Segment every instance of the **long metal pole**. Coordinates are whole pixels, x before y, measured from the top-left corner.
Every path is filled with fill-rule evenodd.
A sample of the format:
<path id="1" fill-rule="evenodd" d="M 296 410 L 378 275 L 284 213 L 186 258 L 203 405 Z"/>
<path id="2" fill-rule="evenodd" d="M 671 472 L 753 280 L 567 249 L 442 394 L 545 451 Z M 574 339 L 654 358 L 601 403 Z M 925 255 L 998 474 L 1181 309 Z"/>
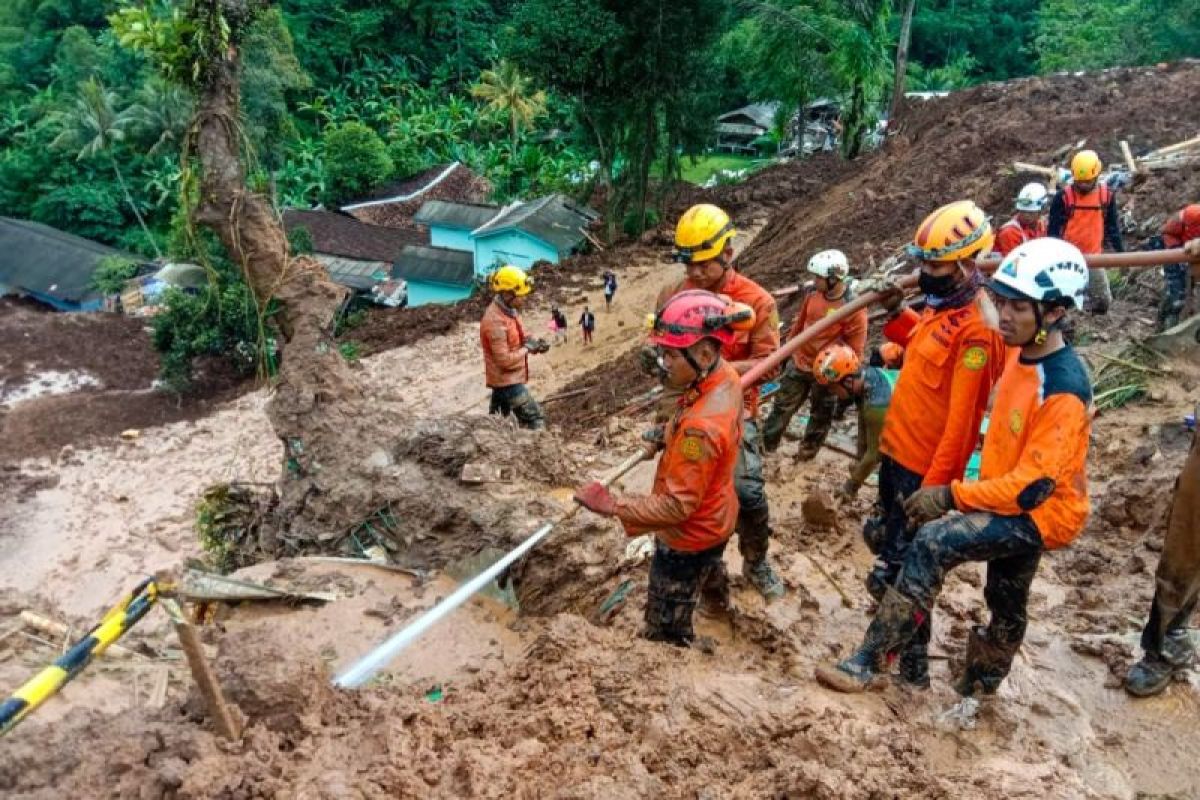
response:
<path id="1" fill-rule="evenodd" d="M 369 680 L 410 644 L 436 623 L 467 600 L 539 543 L 558 525 L 570 519 L 578 513 L 580 506 L 574 507 L 554 521 L 546 523 L 512 550 L 486 569 L 464 584 L 443 600 L 423 613 L 413 621 L 360 659 L 334 679 L 334 686 L 341 688 L 357 688 Z M 646 458 L 645 452 L 639 452 L 624 460 L 602 483 L 609 486 Z"/>

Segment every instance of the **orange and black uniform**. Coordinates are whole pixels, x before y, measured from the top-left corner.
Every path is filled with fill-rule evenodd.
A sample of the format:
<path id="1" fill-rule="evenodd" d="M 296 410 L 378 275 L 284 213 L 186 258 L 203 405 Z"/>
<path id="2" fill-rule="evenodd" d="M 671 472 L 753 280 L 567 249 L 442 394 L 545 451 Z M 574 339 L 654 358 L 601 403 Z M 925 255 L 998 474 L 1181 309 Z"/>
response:
<path id="1" fill-rule="evenodd" d="M 1106 243 L 1112 252 L 1123 252 L 1124 247 L 1115 195 L 1107 185 L 1098 182 L 1090 192 L 1080 192 L 1076 186 L 1069 185 L 1055 194 L 1049 210 L 1048 235 L 1065 240 L 1075 245 L 1086 255 L 1099 254 Z M 1089 271 L 1088 286 L 1089 309 L 1094 313 L 1106 313 L 1113 299 L 1106 270 L 1097 269 Z"/>
<path id="2" fill-rule="evenodd" d="M 979 439 L 979 430 L 992 388 L 1003 369 L 1006 349 L 1000 336 L 986 324 L 982 310 L 983 297 L 978 292 L 953 308 L 925 308 L 920 314 L 908 308 L 884 326 L 885 337 L 905 346 L 905 356 L 881 437 L 880 450 L 883 456 L 879 481 L 879 502 L 885 531 L 876 563 L 867 581 L 869 591 L 878 598 L 895 579 L 912 535 L 903 506 L 905 499 L 922 486 L 946 485 L 962 476 Z"/>
<path id="3" fill-rule="evenodd" d="M 1164 292 L 1159 311 L 1159 330 L 1164 330 L 1178 323 L 1186 307 L 1194 286 L 1198 268 L 1190 268 L 1185 262 L 1163 266 Z M 1172 249 L 1180 247 L 1192 240 L 1200 238 L 1200 204 L 1191 204 L 1168 218 L 1162 228 L 1160 235 L 1152 238 L 1147 249 Z"/>
<path id="4" fill-rule="evenodd" d="M 540 429 L 545 427 L 545 419 L 541 409 L 525 385 L 529 375 L 528 361 L 529 351 L 525 346 L 527 339 L 517 311 L 507 305 L 497 296 L 487 307 L 480 325 L 480 341 L 483 354 L 486 385 L 492 390 L 490 413 L 515 416 L 522 427 Z"/>
<path id="5" fill-rule="evenodd" d="M 1014 216 L 997 230 L 993 252 L 1000 256 L 1004 256 L 1020 245 L 1032 240 L 1047 236 L 1047 225 L 1044 219 L 1038 218 L 1037 223 L 1031 226 L 1023 224 L 1019 217 Z"/>
<path id="6" fill-rule="evenodd" d="M 979 482 L 949 482 L 954 504 L 963 514 L 946 516 L 922 526 L 907 552 L 895 587 L 927 616 L 932 610 L 946 573 L 957 565 L 975 560 L 988 562 L 985 596 L 991 615 L 990 624 L 970 631 L 966 677 L 959 690 L 971 695 L 978 686 L 993 693 L 1007 674 L 1026 630 L 1028 592 L 1043 551 L 1068 545 L 1083 530 L 1089 511 L 1086 472 L 1092 396 L 1089 374 L 1074 350 L 1068 346 L 1033 362 L 1014 350 L 998 385 L 983 450 Z"/>
<path id="7" fill-rule="evenodd" d="M 696 388 L 684 391 L 675 414 L 665 427 L 664 450 L 658 463 L 651 495 L 623 497 L 616 501 L 615 514 L 630 537 L 653 531 L 656 539 L 646 611 L 647 638 L 685 644 L 693 638 L 692 613 L 704 584 L 721 565 L 721 557 L 738 519 L 738 501 L 732 477 L 739 457 L 743 418 L 742 392 L 735 368 L 723 360 Z"/>
<path id="8" fill-rule="evenodd" d="M 744 388 L 743 424 L 740 453 L 734 472 L 734 483 L 739 503 L 739 512 L 737 528 L 739 550 L 746 564 L 755 564 L 766 560 L 770 536 L 769 507 L 762 470 L 762 458 L 757 415 L 759 404 L 759 389 L 764 379 L 752 386 Z M 722 283 L 712 291 L 729 299 L 750 306 L 755 311 L 755 325 L 750 331 L 738 331 L 733 342 L 722 346 L 722 358 L 739 374 L 744 373 L 779 348 L 779 316 L 774 298 L 758 284 L 731 268 L 727 270 Z M 656 308 L 661 309 L 670 298 L 681 292 L 699 288 L 686 279 L 679 284 L 664 290 L 658 296 Z"/>
<path id="9" fill-rule="evenodd" d="M 828 345 L 839 342 L 846 344 L 862 359 L 868 332 L 867 310 L 863 309 L 823 332 L 797 350 L 785 369 L 769 415 L 763 426 L 763 445 L 769 453 L 776 450 L 794 414 L 811 398 L 810 417 L 801 446 L 812 456 L 826 439 L 834 415 L 835 397 L 827 388 L 816 382 L 812 372 L 813 361 L 817 354 Z M 855 298 L 848 289 L 839 299 L 830 299 L 820 292 L 813 291 L 806 296 L 786 336 L 789 341 L 811 325 L 842 308 Z"/>

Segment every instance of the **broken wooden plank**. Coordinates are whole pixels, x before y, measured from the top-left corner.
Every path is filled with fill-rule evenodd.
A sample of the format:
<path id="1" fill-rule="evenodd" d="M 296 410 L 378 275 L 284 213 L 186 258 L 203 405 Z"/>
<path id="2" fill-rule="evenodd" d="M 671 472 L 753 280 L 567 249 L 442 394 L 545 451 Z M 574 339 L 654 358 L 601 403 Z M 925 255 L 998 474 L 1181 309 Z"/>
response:
<path id="1" fill-rule="evenodd" d="M 1121 151 L 1129 170 L 1131 174 L 1137 174 L 1137 166 L 1127 141 L 1122 139 L 1119 143 Z"/>
<path id="2" fill-rule="evenodd" d="M 1019 172 L 1029 172 L 1037 174 L 1041 174 L 1050 177 L 1056 177 L 1057 173 L 1057 169 L 1042 166 L 1025 162 L 1013 161 L 1012 165 L 1015 170 Z"/>
<path id="3" fill-rule="evenodd" d="M 1145 155 L 1142 160 L 1151 160 L 1189 149 L 1200 144 L 1200 136 L 1197 136 L 1153 151 Z"/>

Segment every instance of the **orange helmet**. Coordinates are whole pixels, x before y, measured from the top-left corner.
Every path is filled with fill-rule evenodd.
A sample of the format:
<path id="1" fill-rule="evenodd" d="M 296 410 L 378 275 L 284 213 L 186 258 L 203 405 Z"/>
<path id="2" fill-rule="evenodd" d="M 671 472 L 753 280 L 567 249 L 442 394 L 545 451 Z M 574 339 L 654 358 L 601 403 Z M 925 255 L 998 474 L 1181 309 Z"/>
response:
<path id="1" fill-rule="evenodd" d="M 1102 163 L 1097 153 L 1093 150 L 1084 150 L 1077 153 L 1071 160 L 1071 173 L 1074 180 L 1080 182 L 1088 182 L 1096 180 L 1102 171 Z"/>
<path id="2" fill-rule="evenodd" d="M 856 374 L 860 367 L 860 360 L 854 350 L 845 344 L 835 343 L 826 347 L 818 353 L 813 362 L 813 374 L 818 383 L 825 385 L 838 383 L 847 377 Z"/>
<path id="3" fill-rule="evenodd" d="M 939 262 L 950 262 L 970 258 L 990 250 L 996 237 L 986 214 L 973 201 L 963 200 L 942 206 L 926 217 L 917 229 L 912 242 L 906 249 L 910 256 L 924 261 Z"/>
<path id="4" fill-rule="evenodd" d="M 883 363 L 884 367 L 893 369 L 900 367 L 903 361 L 905 349 L 902 345 L 890 341 L 882 344 L 879 349 L 879 353 Z"/>

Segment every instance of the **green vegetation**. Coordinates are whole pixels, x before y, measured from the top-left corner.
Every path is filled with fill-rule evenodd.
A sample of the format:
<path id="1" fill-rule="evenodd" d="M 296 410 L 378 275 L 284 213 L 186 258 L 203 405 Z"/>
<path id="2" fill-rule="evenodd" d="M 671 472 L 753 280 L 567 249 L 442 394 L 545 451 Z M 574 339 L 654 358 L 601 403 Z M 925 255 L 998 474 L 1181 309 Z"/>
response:
<path id="1" fill-rule="evenodd" d="M 721 172 L 735 172 L 744 171 L 748 173 L 756 171 L 769 164 L 771 160 L 764 158 L 755 158 L 737 154 L 714 153 L 694 158 L 690 157 L 684 158 L 681 165 L 681 179 L 702 186 L 714 175 Z"/>
<path id="2" fill-rule="evenodd" d="M 896 41 L 906 3 L 877 0 L 689 0 L 672 4 L 632 0 L 264 0 L 254 4 L 241 38 L 240 111 L 236 122 L 252 187 L 269 195 L 278 208 L 336 203 L 450 160 L 460 160 L 491 181 L 497 202 L 554 191 L 603 201 L 609 236 L 642 231 L 662 211 L 663 185 L 680 178 L 701 184 L 719 171 L 756 166 L 737 156 L 711 155 L 713 117 L 748 102 L 780 101 L 776 138 L 797 109 L 821 96 L 842 104 L 843 156 L 854 158 L 889 101 Z M 198 85 L 229 41 L 228 21 L 214 5 L 192 0 L 8 0 L 0 5 L 0 207 L 6 215 L 32 219 L 148 257 L 186 258 L 197 237 L 185 219 L 195 197 L 195 164 L 184 150 Z M 950 89 L 1047 71 L 1148 63 L 1200 54 L 1200 5 L 1191 0 L 923 0 L 916 2 L 907 72 L 911 89 Z M 219 283 L 207 296 L 171 300 L 180 317 L 156 338 L 168 348 L 171 374 L 179 380 L 181 354 L 217 351 L 244 335 L 244 290 L 238 270 L 212 266 Z M 294 253 L 312 248 L 302 237 L 292 242 Z M 201 318 L 218 327 L 199 336 Z"/>
<path id="3" fill-rule="evenodd" d="M 127 259 L 117 256 L 108 256 L 100 260 L 92 275 L 91 282 L 95 289 L 105 295 L 118 294 L 123 290 L 127 281 L 135 276 L 137 272 L 137 264 Z"/>

